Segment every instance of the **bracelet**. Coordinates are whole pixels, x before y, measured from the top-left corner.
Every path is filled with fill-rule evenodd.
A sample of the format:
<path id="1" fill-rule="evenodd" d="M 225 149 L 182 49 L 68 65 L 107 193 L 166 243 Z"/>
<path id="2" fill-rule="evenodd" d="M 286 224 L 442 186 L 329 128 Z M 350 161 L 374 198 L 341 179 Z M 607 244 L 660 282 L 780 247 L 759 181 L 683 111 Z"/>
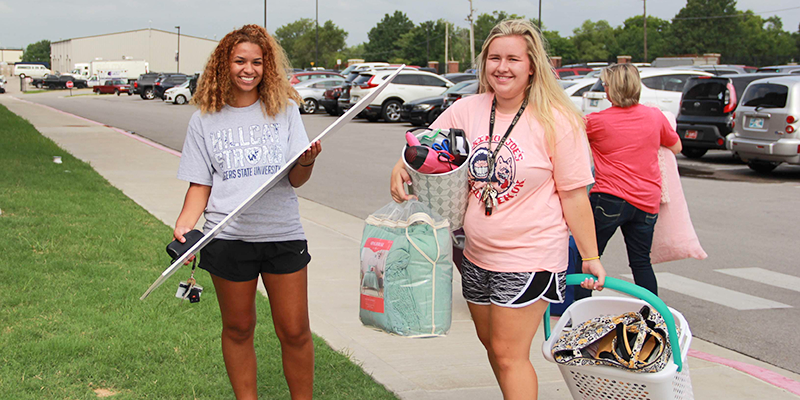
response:
<path id="1" fill-rule="evenodd" d="M 588 261 L 600 259 L 600 256 L 594 256 L 596 257 L 582 258 L 582 261 Z"/>
<path id="2" fill-rule="evenodd" d="M 312 166 L 315 162 L 315 160 L 313 160 L 312 163 L 305 165 L 302 164 L 298 162 L 298 166 L 299 165 L 302 167 L 308 167 Z"/>

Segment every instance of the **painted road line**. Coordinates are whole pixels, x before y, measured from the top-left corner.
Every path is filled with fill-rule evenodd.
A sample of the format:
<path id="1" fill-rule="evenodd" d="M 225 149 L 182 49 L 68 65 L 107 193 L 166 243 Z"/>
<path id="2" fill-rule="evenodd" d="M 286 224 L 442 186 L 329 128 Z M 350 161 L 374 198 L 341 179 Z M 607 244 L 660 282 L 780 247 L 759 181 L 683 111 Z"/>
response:
<path id="1" fill-rule="evenodd" d="M 761 268 L 738 268 L 718 269 L 713 271 L 733 276 L 789 290 L 796 291 L 800 291 L 800 277 L 784 274 Z"/>
<path id="2" fill-rule="evenodd" d="M 679 293 L 739 310 L 754 310 L 784 308 L 792 308 L 791 306 L 781 303 L 713 285 L 687 278 L 671 273 L 657 273 L 658 287 Z M 624 274 L 623 276 L 629 279 L 633 279 L 631 274 Z"/>

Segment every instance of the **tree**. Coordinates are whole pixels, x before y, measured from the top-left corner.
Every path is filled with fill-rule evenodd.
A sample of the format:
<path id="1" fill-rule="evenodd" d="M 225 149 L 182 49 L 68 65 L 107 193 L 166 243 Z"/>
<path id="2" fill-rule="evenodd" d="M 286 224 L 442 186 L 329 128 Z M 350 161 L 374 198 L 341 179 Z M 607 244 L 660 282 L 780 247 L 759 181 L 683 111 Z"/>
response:
<path id="1" fill-rule="evenodd" d="M 737 52 L 737 48 L 742 44 L 738 41 L 741 37 L 740 31 L 742 19 L 738 17 L 741 13 L 736 10 L 736 0 L 687 0 L 686 6 L 679 11 L 672 21 L 672 27 L 670 45 L 673 53 L 679 55 L 689 54 L 720 53 L 724 57 Z"/>
<path id="2" fill-rule="evenodd" d="M 316 51 L 316 29 L 314 20 L 303 18 L 280 27 L 275 32 L 275 36 L 288 55 L 290 61 L 293 66 L 302 68 L 310 66 L 315 61 Z M 319 54 L 317 60 L 320 66 L 334 66 L 339 52 L 345 49 L 345 43 L 348 33 L 336 26 L 330 19 L 319 27 Z"/>
<path id="3" fill-rule="evenodd" d="M 384 18 L 374 27 L 368 33 L 369 40 L 365 45 L 366 54 L 364 54 L 364 59 L 368 61 L 381 61 L 388 60 L 399 57 L 401 49 L 400 38 L 414 28 L 414 24 L 402 11 L 395 11 L 393 15 L 385 14 Z"/>
<path id="4" fill-rule="evenodd" d="M 790 61 L 796 53 L 792 36 L 787 32 L 783 30 L 781 18 L 774 16 L 765 19 L 752 13 L 752 11 L 743 12 L 740 21 L 737 41 L 740 45 L 728 52 L 722 55 L 725 63 L 731 63 L 753 65 L 783 64 Z"/>
<path id="5" fill-rule="evenodd" d="M 23 54 L 21 61 L 24 62 L 45 62 L 50 63 L 50 40 L 42 40 L 33 44 L 29 44 Z"/>
<path id="6" fill-rule="evenodd" d="M 487 38 L 492 28 L 500 22 L 507 19 L 524 19 L 524 17 L 516 14 L 510 14 L 504 11 L 494 11 L 490 14 L 484 13 L 479 15 L 474 24 L 475 53 L 477 57 L 481 50 L 484 42 Z"/>
<path id="7" fill-rule="evenodd" d="M 422 22 L 400 38 L 400 50 L 396 55 L 401 58 L 403 62 L 414 65 L 426 66 L 429 61 L 438 61 L 443 71 L 445 63 L 444 56 L 445 35 L 446 31 L 445 27 L 446 21 L 441 19 L 437 21 L 430 21 Z"/>
<path id="8" fill-rule="evenodd" d="M 603 20 L 596 22 L 587 19 L 579 28 L 574 29 L 571 40 L 577 50 L 577 59 L 580 61 L 617 61 L 612 59 L 612 51 L 617 49 L 617 45 L 614 30 L 607 21 Z"/>
<path id="9" fill-rule="evenodd" d="M 562 57 L 562 63 L 565 64 L 577 61 L 578 57 L 578 50 L 572 41 L 568 38 L 564 38 L 556 31 L 552 31 L 544 30 L 544 24 L 542 27 L 542 35 L 545 40 L 545 43 L 548 55 Z"/>
<path id="10" fill-rule="evenodd" d="M 647 16 L 647 30 L 648 60 L 644 60 L 644 41 L 643 22 L 644 20 L 642 16 L 636 16 L 626 19 L 624 24 L 615 29 L 615 34 L 617 47 L 613 51 L 614 55 L 627 55 L 631 56 L 633 62 L 649 62 L 658 57 L 668 54 L 670 44 L 668 40 L 671 26 L 669 21 L 651 16 Z"/>

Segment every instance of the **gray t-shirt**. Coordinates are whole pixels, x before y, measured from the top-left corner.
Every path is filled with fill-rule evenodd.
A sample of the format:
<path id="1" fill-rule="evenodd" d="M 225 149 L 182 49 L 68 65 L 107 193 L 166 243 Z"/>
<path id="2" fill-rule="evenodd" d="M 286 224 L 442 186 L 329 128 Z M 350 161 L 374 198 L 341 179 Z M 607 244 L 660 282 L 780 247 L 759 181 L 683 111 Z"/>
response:
<path id="1" fill-rule="evenodd" d="M 309 142 L 296 104 L 292 103 L 284 111 L 273 118 L 263 115 L 260 100 L 250 106 L 241 108 L 226 106 L 219 112 L 202 114 L 199 110 L 194 113 L 189 123 L 177 177 L 183 180 L 212 187 L 205 213 L 204 231 L 208 232 L 251 195 L 289 160 L 305 148 Z M 284 177 L 241 215 L 231 222 L 216 238 L 257 242 L 273 242 L 305 239 L 300 219 L 297 197 L 287 177 Z"/>

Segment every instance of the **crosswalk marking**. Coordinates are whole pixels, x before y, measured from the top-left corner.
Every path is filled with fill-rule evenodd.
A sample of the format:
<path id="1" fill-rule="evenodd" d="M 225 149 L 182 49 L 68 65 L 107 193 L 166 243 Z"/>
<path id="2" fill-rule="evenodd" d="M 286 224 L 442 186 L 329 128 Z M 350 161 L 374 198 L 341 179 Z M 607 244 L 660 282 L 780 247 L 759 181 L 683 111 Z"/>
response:
<path id="1" fill-rule="evenodd" d="M 800 291 L 800 278 L 790 275 L 784 274 L 761 268 L 757 268 L 740 268 L 718 269 L 714 271 L 717 272 L 753 281 L 786 289 L 796 291 Z"/>
<path id="2" fill-rule="evenodd" d="M 739 310 L 753 310 L 783 308 L 791 308 L 791 306 L 781 303 L 713 285 L 687 278 L 671 273 L 656 273 L 659 288 L 667 289 L 679 293 L 711 302 Z M 632 280 L 632 274 L 625 274 L 624 277 Z"/>

